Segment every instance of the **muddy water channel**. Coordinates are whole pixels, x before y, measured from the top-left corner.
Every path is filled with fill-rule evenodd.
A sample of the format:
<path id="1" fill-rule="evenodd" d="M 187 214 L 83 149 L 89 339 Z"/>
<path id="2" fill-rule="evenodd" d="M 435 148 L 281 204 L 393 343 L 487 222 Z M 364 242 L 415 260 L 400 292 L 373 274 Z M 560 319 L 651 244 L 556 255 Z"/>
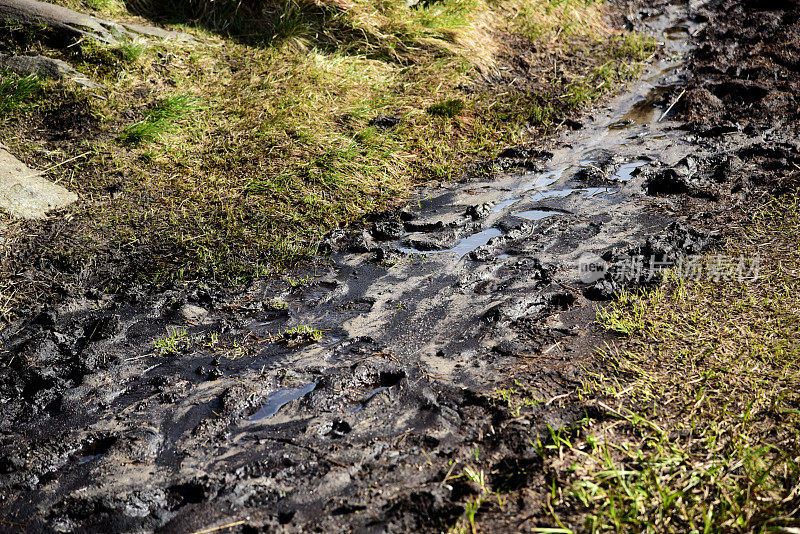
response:
<path id="1" fill-rule="evenodd" d="M 9 341 L 30 357 L 53 362 L 28 378 L 21 400 L 8 400 L 6 418 L 26 421 L 3 436 L 2 477 L 15 490 L 3 496 L 6 508 L 35 531 L 91 530 L 188 532 L 238 522 L 266 529 L 381 530 L 433 529 L 457 515 L 465 488 L 445 482 L 449 471 L 472 454 L 476 442 L 499 464 L 524 453 L 537 429 L 565 424 L 582 417 L 585 407 L 543 402 L 518 450 L 493 438 L 500 414 L 485 398 L 525 361 L 538 398 L 558 398 L 581 371 L 581 361 L 603 338 L 591 324 L 596 302 L 609 298 L 616 286 L 604 277 L 588 282 L 579 273 L 580 259 L 589 253 L 612 263 L 636 255 L 699 250 L 712 239 L 676 223 L 661 195 L 689 186 L 695 167 L 685 135 L 671 119 L 670 107 L 681 93 L 681 61 L 701 23 L 690 18 L 685 4 L 666 4 L 640 28 L 665 42 L 659 57 L 626 92 L 583 118 L 583 127 L 562 133 L 546 147 L 505 150 L 492 180 L 447 184 L 422 190 L 402 212 L 379 219 L 370 231 L 332 236 L 326 245 L 333 253 L 290 281 L 262 281 L 240 295 L 177 288 L 159 295 L 137 293 L 81 300 L 44 315 Z M 171 350 L 153 353 L 153 341 L 172 335 Z"/>

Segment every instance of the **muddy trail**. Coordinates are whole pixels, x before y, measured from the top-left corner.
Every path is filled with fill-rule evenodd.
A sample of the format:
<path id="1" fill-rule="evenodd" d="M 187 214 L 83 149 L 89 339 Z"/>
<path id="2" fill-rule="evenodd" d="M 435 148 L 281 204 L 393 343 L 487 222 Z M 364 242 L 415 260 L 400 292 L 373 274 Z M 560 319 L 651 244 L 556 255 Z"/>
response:
<path id="1" fill-rule="evenodd" d="M 0 375 L 0 497 L 3 531 L 190 532 L 226 525 L 233 531 L 443 531 L 463 513 L 465 502 L 479 490 L 461 474 L 467 464 L 485 469 L 489 489 L 510 494 L 505 510 L 485 511 L 482 528 L 504 532 L 552 525 L 543 503 L 548 489 L 533 442 L 547 439 L 547 427 L 561 427 L 606 409 L 573 394 L 582 376 L 593 368 L 595 349 L 614 340 L 594 322 L 595 310 L 622 288 L 656 283 L 647 266 L 712 248 L 765 199 L 796 181 L 800 163 L 798 135 L 799 7 L 762 6 L 758 9 L 735 2 L 694 3 L 658 2 L 628 15 L 627 23 L 662 40 L 664 46 L 640 80 L 546 145 L 507 149 L 480 178 L 423 190 L 404 210 L 380 217 L 368 231 L 335 233 L 324 243 L 330 253 L 290 279 L 260 281 L 242 293 L 178 287 L 155 295 L 135 288 L 118 295 L 86 294 L 5 330 Z M 521 383 L 540 401 L 516 417 L 492 397 L 494 390 Z M 587 259 L 602 270 L 586 272 Z"/>

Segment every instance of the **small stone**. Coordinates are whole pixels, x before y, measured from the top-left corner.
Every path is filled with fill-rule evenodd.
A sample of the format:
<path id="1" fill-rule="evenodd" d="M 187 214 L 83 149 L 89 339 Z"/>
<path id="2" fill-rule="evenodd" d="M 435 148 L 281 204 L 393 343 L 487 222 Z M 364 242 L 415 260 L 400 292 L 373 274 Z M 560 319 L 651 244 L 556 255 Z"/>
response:
<path id="1" fill-rule="evenodd" d="M 185 319 L 192 322 L 200 322 L 207 317 L 208 311 L 204 308 L 191 304 L 184 304 L 179 311 L 180 315 Z"/>

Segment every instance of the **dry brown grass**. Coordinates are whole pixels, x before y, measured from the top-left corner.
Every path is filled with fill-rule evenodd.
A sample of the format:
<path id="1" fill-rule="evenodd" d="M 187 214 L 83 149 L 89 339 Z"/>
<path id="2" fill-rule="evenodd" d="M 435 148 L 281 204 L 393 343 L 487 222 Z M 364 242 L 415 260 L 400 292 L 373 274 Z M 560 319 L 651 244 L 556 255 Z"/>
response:
<path id="1" fill-rule="evenodd" d="M 46 97 L 0 126 L 16 153 L 42 168 L 87 152 L 91 155 L 59 168 L 83 196 L 59 242 L 52 246 L 48 227 L 28 228 L 25 239 L 32 251 L 46 243 L 41 267 L 62 271 L 65 264 L 89 272 L 85 279 L 112 287 L 135 276 L 146 282 L 202 278 L 230 284 L 288 265 L 314 251 L 315 244 L 326 232 L 402 202 L 416 185 L 432 180 L 449 180 L 459 176 L 466 164 L 535 135 L 548 135 L 564 115 L 592 101 L 636 72 L 636 65 L 650 54 L 652 42 L 609 38 L 598 3 L 504 2 L 489 4 L 482 0 L 447 0 L 412 9 L 399 2 L 356 1 L 331 3 L 264 3 L 260 18 L 226 19 L 205 5 L 191 17 L 194 42 L 142 42 L 132 49 L 110 50 L 85 42 L 60 50 L 42 35 L 11 35 L 0 43 L 23 53 L 46 53 L 63 58 L 108 88 L 101 99 L 68 97 L 80 104 L 58 115 L 79 121 L 92 114 L 100 124 L 82 137 L 57 142 L 47 128 L 55 93 L 68 94 L 69 89 L 48 83 Z M 494 74 L 510 54 L 521 53 L 526 41 L 517 36 L 536 22 L 538 39 L 530 73 L 516 72 L 517 77 L 531 76 L 522 87 Z M 126 17 L 117 1 L 65 2 L 73 7 L 93 5 L 97 14 L 113 18 Z M 463 101 L 463 110 L 450 118 L 427 113 L 432 105 L 449 100 Z M 378 114 L 396 116 L 399 125 L 386 131 L 369 125 Z M 558 72 L 550 68 L 554 60 L 563 67 Z"/>

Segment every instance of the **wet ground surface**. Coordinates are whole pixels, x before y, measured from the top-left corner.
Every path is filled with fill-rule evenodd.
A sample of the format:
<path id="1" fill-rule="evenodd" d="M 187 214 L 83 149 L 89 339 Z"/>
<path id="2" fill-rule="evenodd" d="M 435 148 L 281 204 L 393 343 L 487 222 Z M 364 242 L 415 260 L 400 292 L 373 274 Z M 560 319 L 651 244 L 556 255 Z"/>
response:
<path id="1" fill-rule="evenodd" d="M 137 531 L 190 532 L 233 523 L 239 531 L 441 531 L 453 523 L 477 488 L 459 475 L 467 464 L 486 469 L 489 488 L 514 495 L 503 514 L 486 515 L 485 529 L 524 529 L 548 523 L 538 491 L 547 492 L 533 443 L 549 426 L 563 426 L 602 409 L 570 393 L 593 364 L 593 350 L 611 340 L 593 323 L 595 308 L 623 286 L 649 283 L 645 276 L 614 277 L 623 266 L 708 249 L 761 202 L 794 180 L 800 167 L 797 127 L 798 62 L 797 9 L 748 11 L 735 2 L 708 5 L 664 3 L 629 14 L 629 23 L 662 39 L 665 47 L 637 84 L 582 119 L 582 125 L 541 146 L 511 148 L 492 164 L 491 177 L 427 188 L 401 212 L 380 217 L 369 231 L 335 234 L 325 243 L 331 254 L 291 280 L 259 282 L 242 295 L 181 288 L 155 295 L 133 290 L 119 295 L 87 294 L 5 331 L 2 341 L 0 476 L 3 526 L 28 531 Z M 517 381 L 540 401 L 514 417 L 491 394 Z M 609 273 L 589 278 L 578 268 L 587 257 L 600 258 Z M 702 44 L 689 56 L 695 39 Z"/>

